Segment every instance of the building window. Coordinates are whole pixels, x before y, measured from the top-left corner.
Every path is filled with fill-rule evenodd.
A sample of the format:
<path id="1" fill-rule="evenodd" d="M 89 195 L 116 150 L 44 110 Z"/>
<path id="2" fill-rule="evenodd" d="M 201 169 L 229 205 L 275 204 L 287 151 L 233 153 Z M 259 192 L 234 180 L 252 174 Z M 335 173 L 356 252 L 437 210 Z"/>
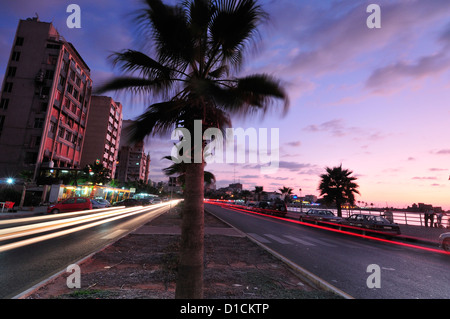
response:
<path id="1" fill-rule="evenodd" d="M 71 142 L 72 140 L 72 133 L 70 131 L 66 131 L 65 140 L 66 138 L 66 140 Z"/>
<path id="2" fill-rule="evenodd" d="M 33 147 L 39 147 L 40 145 L 41 140 L 41 136 L 33 136 L 32 135 L 31 140 L 30 146 Z"/>
<path id="3" fill-rule="evenodd" d="M 11 60 L 14 61 L 19 61 L 21 53 L 17 51 L 14 51 L 12 54 Z"/>
<path id="4" fill-rule="evenodd" d="M 54 76 L 54 71 L 52 70 L 46 70 L 45 77 L 43 78 L 50 80 L 52 80 Z"/>
<path id="5" fill-rule="evenodd" d="M 73 85 L 72 84 L 68 84 L 67 89 L 67 93 L 68 91 L 71 95 L 73 91 Z"/>
<path id="6" fill-rule="evenodd" d="M 65 77 L 61 75 L 60 74 L 59 81 L 59 85 L 63 87 L 64 87 L 65 79 Z"/>
<path id="7" fill-rule="evenodd" d="M 3 92 L 10 93 L 12 91 L 13 83 L 11 82 L 6 82 L 4 87 Z"/>
<path id="8" fill-rule="evenodd" d="M 14 77 L 16 73 L 17 68 L 15 67 L 9 67 L 8 70 L 7 76 L 10 77 Z"/>
<path id="9" fill-rule="evenodd" d="M 58 90 L 56 90 L 55 99 L 60 102 L 62 102 L 62 93 Z"/>
<path id="10" fill-rule="evenodd" d="M 50 49 L 60 49 L 60 45 L 58 44 L 52 44 L 48 43 L 46 47 Z"/>
<path id="11" fill-rule="evenodd" d="M 9 99 L 3 98 L 2 98 L 0 102 L 0 109 L 2 109 L 6 110 L 8 107 L 9 103 Z"/>
<path id="12" fill-rule="evenodd" d="M 0 116 L 0 133 L 2 131 L 5 119 L 5 116 Z"/>
<path id="13" fill-rule="evenodd" d="M 58 64 L 57 63 L 58 57 L 57 55 L 49 55 L 48 57 L 47 64 L 54 65 Z"/>
<path id="14" fill-rule="evenodd" d="M 17 36 L 15 45 L 18 46 L 22 46 L 24 42 L 24 38 L 22 37 L 18 37 Z"/>
<path id="15" fill-rule="evenodd" d="M 50 123 L 50 127 L 49 131 L 54 134 L 55 134 L 56 130 L 56 124 L 52 122 Z"/>
<path id="16" fill-rule="evenodd" d="M 64 138 L 65 129 L 64 128 L 60 128 L 58 134 L 58 135 L 60 138 Z"/>
<path id="17" fill-rule="evenodd" d="M 42 118 L 35 118 L 34 124 L 34 128 L 43 128 L 44 123 L 44 119 Z"/>

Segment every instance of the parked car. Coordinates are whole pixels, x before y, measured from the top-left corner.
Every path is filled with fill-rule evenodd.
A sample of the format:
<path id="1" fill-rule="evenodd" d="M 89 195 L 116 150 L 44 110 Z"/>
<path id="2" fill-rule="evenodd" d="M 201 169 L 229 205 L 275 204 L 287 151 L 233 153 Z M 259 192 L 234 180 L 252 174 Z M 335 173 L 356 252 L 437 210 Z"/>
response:
<path id="1" fill-rule="evenodd" d="M 113 206 L 124 206 L 128 207 L 137 206 L 143 205 L 143 203 L 139 200 L 131 198 L 129 198 L 124 200 L 116 202 Z"/>
<path id="2" fill-rule="evenodd" d="M 287 213 L 287 207 L 286 205 L 283 201 L 279 200 L 276 200 L 272 201 L 261 201 L 255 204 L 252 209 L 255 211 L 267 214 L 284 217 Z"/>
<path id="3" fill-rule="evenodd" d="M 344 218 L 338 223 L 342 226 L 347 227 L 350 229 L 355 229 L 362 230 L 364 234 L 367 231 L 375 233 L 391 235 L 400 235 L 400 228 L 397 223 L 392 223 L 385 218 L 381 216 L 372 215 L 366 214 L 354 214 L 347 218 Z"/>
<path id="4" fill-rule="evenodd" d="M 58 203 L 48 206 L 47 211 L 47 213 L 54 213 L 52 214 L 63 212 L 68 212 L 85 210 L 89 210 L 93 209 L 93 205 L 90 199 L 89 198 L 81 197 L 73 197 L 64 200 Z"/>
<path id="5" fill-rule="evenodd" d="M 447 233 L 442 233 L 439 237 L 439 247 L 440 247 L 446 251 L 449 251 L 450 253 L 450 232 L 445 232 Z"/>
<path id="6" fill-rule="evenodd" d="M 153 204 L 158 204 L 162 203 L 162 200 L 159 198 L 153 198 L 152 201 Z"/>
<path id="7" fill-rule="evenodd" d="M 93 208 L 93 209 L 106 208 L 111 206 L 110 202 L 104 199 L 93 199 L 91 200 Z"/>
<path id="8" fill-rule="evenodd" d="M 321 209 L 310 209 L 306 212 L 302 213 L 300 213 L 299 221 L 310 222 L 314 222 L 315 224 L 324 223 L 338 223 L 342 218 L 338 216 L 335 216 L 333 212 L 329 210 Z"/>
<path id="9" fill-rule="evenodd" d="M 145 198 L 140 200 L 141 204 L 145 206 L 150 205 L 152 204 L 152 200 L 148 198 Z"/>

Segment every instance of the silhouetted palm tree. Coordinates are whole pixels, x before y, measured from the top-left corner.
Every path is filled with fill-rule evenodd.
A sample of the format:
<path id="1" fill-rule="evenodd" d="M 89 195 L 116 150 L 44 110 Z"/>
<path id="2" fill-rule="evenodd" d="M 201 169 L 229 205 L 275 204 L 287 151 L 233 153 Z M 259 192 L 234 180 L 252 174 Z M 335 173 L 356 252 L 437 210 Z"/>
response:
<path id="1" fill-rule="evenodd" d="M 176 177 L 177 179 L 177 183 L 181 185 L 184 189 L 185 183 L 186 167 L 188 164 L 181 162 L 179 163 L 174 163 L 172 164 L 168 167 L 163 169 L 164 174 L 168 176 L 177 175 Z M 204 180 L 205 186 L 207 186 L 213 184 L 216 180 L 215 175 L 212 173 L 208 171 L 204 171 Z M 172 161 L 172 156 L 166 156 L 162 158 L 165 159 Z"/>
<path id="2" fill-rule="evenodd" d="M 335 204 L 337 208 L 337 212 L 338 216 L 342 217 L 342 210 L 341 205 L 347 203 L 354 206 L 355 200 L 355 194 L 360 194 L 357 189 L 359 185 L 355 183 L 356 177 L 349 176 L 354 172 L 344 169 L 340 166 L 332 168 L 327 167 L 326 169 L 327 173 L 320 175 L 321 179 L 319 186 L 320 194 L 323 198 L 323 202 L 327 204 Z"/>
<path id="3" fill-rule="evenodd" d="M 202 120 L 202 130 L 212 127 L 222 129 L 231 125 L 230 115 L 244 115 L 258 111 L 266 111 L 274 101 L 280 99 L 286 112 L 288 105 L 287 96 L 279 81 L 268 75 L 260 74 L 236 77 L 243 63 L 243 58 L 254 39 L 259 25 L 268 17 L 256 0 L 184 0 L 182 4 L 173 6 L 165 4 L 159 0 L 146 0 L 146 6 L 138 18 L 139 23 L 148 31 L 147 48 L 151 44 L 153 58 L 144 53 L 133 50 L 127 50 L 113 55 L 113 62 L 127 74 L 116 78 L 104 85 L 98 92 L 126 89 L 134 93 L 148 94 L 163 101 L 150 105 L 144 114 L 137 118 L 131 132 L 134 141 L 141 141 L 150 134 L 169 133 L 177 126 L 186 128 L 193 134 L 194 120 Z M 178 275 L 175 298 L 203 298 L 203 232 L 204 162 L 186 165 L 186 184 Z M 193 157 L 202 158 L 204 145 L 194 145 L 192 151 Z"/>
<path id="4" fill-rule="evenodd" d="M 290 197 L 293 193 L 293 189 L 288 187 L 283 186 L 283 188 L 280 188 L 279 191 L 280 191 L 283 196 L 284 194 L 284 202 L 287 202 Z"/>

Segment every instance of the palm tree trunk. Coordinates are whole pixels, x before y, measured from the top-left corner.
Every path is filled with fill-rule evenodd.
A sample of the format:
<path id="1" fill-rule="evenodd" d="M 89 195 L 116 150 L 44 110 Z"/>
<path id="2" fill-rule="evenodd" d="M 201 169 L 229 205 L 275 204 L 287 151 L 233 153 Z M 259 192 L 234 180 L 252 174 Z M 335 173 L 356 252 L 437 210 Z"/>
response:
<path id="1" fill-rule="evenodd" d="M 175 297 L 178 299 L 199 299 L 203 298 L 203 277 L 204 237 L 204 163 L 192 163 L 186 165 L 186 172 L 185 181 L 186 185 L 185 192 L 184 209 L 182 218 L 181 233 L 181 243 Z"/>
<path id="2" fill-rule="evenodd" d="M 341 202 L 337 200 L 336 201 L 337 211 L 337 215 L 338 217 L 342 217 L 342 211 Z"/>

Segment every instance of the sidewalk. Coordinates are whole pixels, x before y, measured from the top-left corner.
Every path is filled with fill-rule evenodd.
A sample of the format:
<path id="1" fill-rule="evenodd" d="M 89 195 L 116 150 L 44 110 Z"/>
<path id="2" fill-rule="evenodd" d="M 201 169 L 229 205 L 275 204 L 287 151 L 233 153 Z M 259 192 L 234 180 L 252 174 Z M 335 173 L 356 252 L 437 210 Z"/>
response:
<path id="1" fill-rule="evenodd" d="M 13 208 L 18 211 L 1 212 L 1 209 L 0 212 L 0 220 L 17 218 L 21 218 L 34 216 L 46 214 L 47 212 L 47 206 L 38 206 L 36 207 L 23 207 L 22 210 L 17 210 L 17 207 Z"/>

